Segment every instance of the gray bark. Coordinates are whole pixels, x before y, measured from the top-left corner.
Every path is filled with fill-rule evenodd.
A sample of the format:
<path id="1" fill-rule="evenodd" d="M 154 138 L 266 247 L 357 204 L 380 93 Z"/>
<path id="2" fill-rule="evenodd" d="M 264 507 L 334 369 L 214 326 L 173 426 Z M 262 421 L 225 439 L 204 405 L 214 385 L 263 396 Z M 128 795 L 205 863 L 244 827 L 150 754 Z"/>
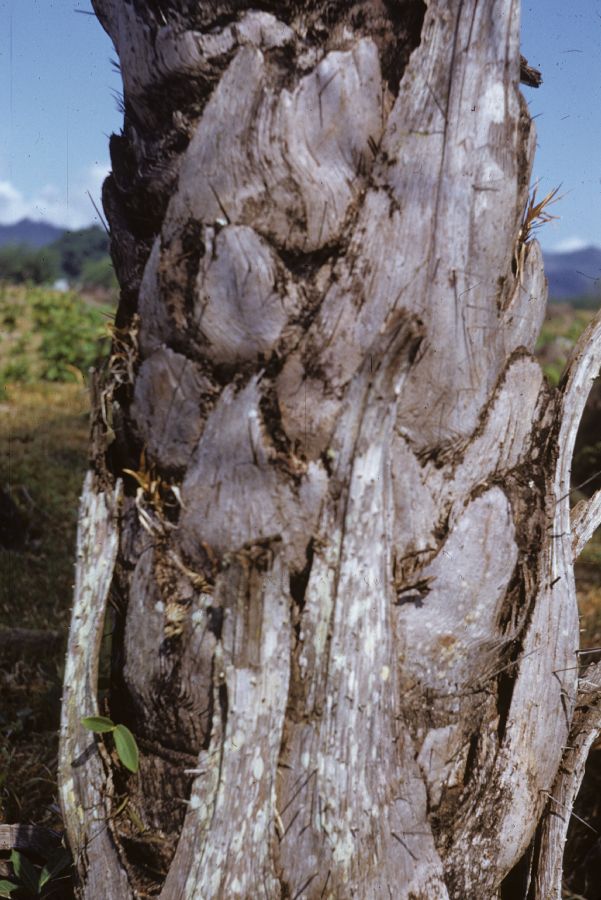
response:
<path id="1" fill-rule="evenodd" d="M 94 395 L 92 465 L 82 500 L 78 572 L 61 743 L 61 794 L 69 841 L 78 859 L 80 896 L 188 898 L 493 898 L 528 850 L 530 897 L 559 897 L 563 833 L 552 824 L 554 791 L 569 809 L 582 772 L 581 755 L 571 782 L 556 789 L 570 729 L 580 728 L 577 672 L 578 624 L 572 560 L 599 521 L 599 501 L 569 516 L 569 474 L 575 436 L 590 384 L 599 368 L 598 322 L 583 336 L 561 389 L 548 388 L 533 355 L 547 300 L 540 247 L 521 230 L 535 144 L 535 131 L 520 91 L 518 0 L 261 4 L 93 0 L 122 62 L 125 108 L 124 134 L 111 140 L 113 171 L 103 191 L 122 292 L 111 359 Z M 80 718 L 94 711 L 99 637 L 110 587 L 113 611 L 111 717 L 130 726 L 142 750 L 139 776 L 126 776 L 101 740 L 83 742 Z M 588 719 L 579 747 L 590 741 L 599 716 Z"/>

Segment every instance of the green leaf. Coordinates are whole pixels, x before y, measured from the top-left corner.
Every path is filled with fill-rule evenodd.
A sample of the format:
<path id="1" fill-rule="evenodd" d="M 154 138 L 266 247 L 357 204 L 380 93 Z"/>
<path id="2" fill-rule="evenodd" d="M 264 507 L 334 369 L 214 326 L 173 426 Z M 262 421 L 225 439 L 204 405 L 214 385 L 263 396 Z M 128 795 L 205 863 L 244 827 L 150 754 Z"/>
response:
<path id="1" fill-rule="evenodd" d="M 114 727 L 113 735 L 118 756 L 124 766 L 135 774 L 138 770 L 139 760 L 139 754 L 137 745 L 134 737 L 130 730 L 124 725 L 120 724 Z"/>
<path id="2" fill-rule="evenodd" d="M 81 719 L 82 724 L 88 729 L 96 733 L 104 733 L 113 731 L 117 726 L 109 718 L 101 716 L 90 716 Z"/>
<path id="3" fill-rule="evenodd" d="M 72 859 L 70 851 L 60 848 L 50 856 L 41 872 L 39 880 L 39 891 L 51 880 L 59 875 L 72 864 Z"/>
<path id="4" fill-rule="evenodd" d="M 1 879 L 0 882 L 0 897 L 5 898 L 10 898 L 13 892 L 17 890 L 19 886 L 12 882 L 5 879 Z"/>
<path id="5" fill-rule="evenodd" d="M 11 854 L 10 859 L 15 874 L 23 884 L 34 896 L 38 896 L 39 872 L 37 868 L 27 858 L 14 849 Z"/>

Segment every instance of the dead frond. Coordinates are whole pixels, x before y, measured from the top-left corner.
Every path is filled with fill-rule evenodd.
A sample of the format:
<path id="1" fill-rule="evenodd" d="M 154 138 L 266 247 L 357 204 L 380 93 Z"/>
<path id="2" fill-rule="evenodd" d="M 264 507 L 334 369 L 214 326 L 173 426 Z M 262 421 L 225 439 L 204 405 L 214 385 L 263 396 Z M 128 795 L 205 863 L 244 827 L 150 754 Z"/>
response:
<path id="1" fill-rule="evenodd" d="M 162 532 L 175 526 L 164 516 L 167 509 L 174 509 L 182 506 L 181 495 L 178 487 L 163 480 L 157 473 L 154 464 L 148 463 L 144 449 L 141 452 L 138 470 L 123 468 L 123 473 L 128 475 L 135 480 L 138 486 L 136 492 L 136 504 L 141 524 L 149 533 Z M 150 515 L 149 508 L 154 512 L 154 516 Z"/>
<path id="2" fill-rule="evenodd" d="M 553 220 L 559 219 L 561 217 L 548 213 L 548 207 L 562 199 L 564 195 L 557 196 L 561 186 L 559 185 L 553 189 L 541 200 L 537 201 L 537 194 L 538 182 L 534 186 L 524 213 L 522 223 L 518 237 L 518 244 L 527 244 L 534 236 L 537 230 L 543 225 Z"/>
<path id="3" fill-rule="evenodd" d="M 134 370 L 138 355 L 138 336 L 140 321 L 139 315 L 135 313 L 127 328 L 118 328 L 112 323 L 107 323 L 107 327 L 112 338 L 112 351 L 109 360 L 109 370 L 113 380 L 118 384 L 132 384 L 134 379 Z"/>
<path id="4" fill-rule="evenodd" d="M 107 322 L 106 326 L 111 338 L 111 352 L 108 362 L 108 370 L 98 397 L 100 409 L 100 414 L 109 437 L 109 442 L 114 439 L 113 420 L 113 399 L 116 388 L 123 385 L 133 385 L 135 369 L 139 357 L 138 344 L 138 334 L 140 322 L 139 316 L 136 312 L 127 328 L 117 328 L 113 322 Z"/>
<path id="5" fill-rule="evenodd" d="M 534 186 L 525 209 L 518 235 L 514 258 L 514 264 L 516 276 L 521 284 L 528 245 L 534 237 L 538 229 L 545 224 L 560 217 L 549 212 L 548 207 L 562 199 L 563 195 L 557 197 L 560 185 L 551 190 L 541 200 L 537 200 L 538 181 Z"/>

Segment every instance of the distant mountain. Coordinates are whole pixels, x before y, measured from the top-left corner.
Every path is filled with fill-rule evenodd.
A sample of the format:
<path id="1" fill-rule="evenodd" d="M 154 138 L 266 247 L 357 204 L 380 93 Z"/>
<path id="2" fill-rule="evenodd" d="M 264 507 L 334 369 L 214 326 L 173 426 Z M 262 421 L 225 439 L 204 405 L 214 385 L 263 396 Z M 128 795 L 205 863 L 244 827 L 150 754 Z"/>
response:
<path id="1" fill-rule="evenodd" d="M 549 284 L 549 296 L 551 300 L 563 301 L 578 298 L 588 297 L 592 299 L 598 297 L 601 304 L 601 247 L 590 246 L 579 250 L 561 253 L 557 252 L 544 252 L 545 273 Z"/>
<path id="2" fill-rule="evenodd" d="M 64 234 L 66 229 L 60 228 L 45 222 L 35 221 L 26 218 L 10 225 L 0 225 L 0 247 L 9 244 L 24 244 L 30 247 L 37 248 L 46 246 L 54 242 Z"/>

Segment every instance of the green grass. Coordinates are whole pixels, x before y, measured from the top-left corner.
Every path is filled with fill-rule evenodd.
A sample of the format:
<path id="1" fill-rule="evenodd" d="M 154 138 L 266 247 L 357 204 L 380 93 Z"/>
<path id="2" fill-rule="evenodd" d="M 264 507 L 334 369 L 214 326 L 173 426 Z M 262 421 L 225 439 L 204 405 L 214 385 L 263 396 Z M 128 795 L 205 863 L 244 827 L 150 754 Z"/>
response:
<path id="1" fill-rule="evenodd" d="M 548 307 L 547 317 L 544 323 L 536 345 L 536 351 L 540 358 L 544 374 L 551 385 L 555 386 L 559 383 L 572 348 L 592 318 L 594 312 L 580 309 L 576 310 L 564 305 L 557 305 Z"/>
<path id="2" fill-rule="evenodd" d="M 88 434 L 88 400 L 86 388 L 82 384 L 43 383 L 5 385 L 0 401 L 0 482 L 6 486 L 27 523 L 27 540 L 18 553 L 0 549 L 0 626 L 44 627 L 50 617 L 61 616 L 64 623 L 70 599 L 72 579 L 73 545 L 77 514 L 77 500 L 85 471 Z"/>
<path id="3" fill-rule="evenodd" d="M 81 384 L 39 383 L 5 385 L 0 401 L 0 483 L 7 488 L 27 523 L 25 542 L 16 550 L 0 549 L 0 626 L 60 631 L 66 637 L 72 600 L 73 568 L 78 499 L 86 466 L 88 430 L 88 401 L 85 388 Z M 58 828 L 62 825 L 57 811 L 56 764 L 64 652 L 64 643 L 55 651 L 9 661 L 0 659 L 0 821 L 45 824 Z"/>
<path id="4" fill-rule="evenodd" d="M 574 344 L 582 332 L 592 319 L 594 313 L 584 310 L 571 310 L 565 307 L 551 307 L 541 330 L 537 344 L 537 349 L 541 348 L 554 339 L 559 337 L 566 338 L 570 343 Z"/>
<path id="5" fill-rule="evenodd" d="M 56 781 L 58 734 L 65 643 L 72 601 L 73 571 L 78 500 L 86 467 L 88 439 L 88 398 L 82 373 L 108 349 L 105 310 L 91 307 L 75 295 L 28 287 L 0 287 L 0 371 L 3 379 L 0 397 L 0 485 L 10 495 L 25 525 L 21 539 L 12 550 L 0 546 L 0 628 L 27 628 L 63 634 L 63 642 L 35 653 L 11 653 L 0 659 L 0 822 L 46 824 L 60 829 Z"/>

